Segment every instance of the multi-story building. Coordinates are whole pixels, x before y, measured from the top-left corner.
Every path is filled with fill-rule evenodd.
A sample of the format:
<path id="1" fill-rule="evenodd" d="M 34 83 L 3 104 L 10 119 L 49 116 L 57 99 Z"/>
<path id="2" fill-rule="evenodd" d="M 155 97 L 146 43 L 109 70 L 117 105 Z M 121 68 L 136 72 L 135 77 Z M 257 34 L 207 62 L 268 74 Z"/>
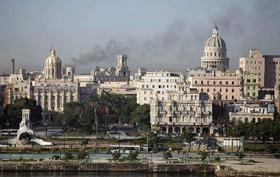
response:
<path id="1" fill-rule="evenodd" d="M 73 70 L 69 69 L 66 76 L 62 71 L 62 62 L 56 55 L 55 49 L 50 49 L 49 53 L 46 59 L 44 69 L 40 74 L 36 73 L 33 79 L 32 75 L 31 75 L 22 70 L 17 74 L 13 72 L 10 76 L 10 80 L 6 87 L 5 92 L 5 99 L 7 100 L 7 104 L 13 103 L 15 99 L 23 98 L 27 98 L 36 100 L 37 104 L 41 105 L 43 109 L 50 111 L 63 111 L 64 104 L 68 102 L 79 101 L 80 97 L 79 82 L 77 81 L 73 81 Z"/>
<path id="2" fill-rule="evenodd" d="M 258 98 L 259 86 L 258 76 L 256 74 L 252 73 L 244 72 L 243 75 L 243 84 L 244 96 L 247 97 L 254 98 L 252 99 L 256 99 Z"/>
<path id="3" fill-rule="evenodd" d="M 259 83 L 261 88 L 272 89 L 278 84 L 280 83 L 280 55 L 263 55 L 261 51 L 257 49 L 251 49 L 248 57 L 241 57 L 239 61 L 240 69 L 241 67 L 244 72 L 248 72 L 253 73 L 257 76 L 257 80 Z"/>
<path id="4" fill-rule="evenodd" d="M 162 70 L 163 71 L 148 72 L 137 81 L 137 103 L 141 105 L 146 104 L 150 104 L 152 98 L 156 95 L 160 101 L 167 99 L 166 94 L 164 94 L 168 91 L 176 90 L 178 84 L 184 83 L 184 76 L 178 73 L 170 72 L 169 72 Z"/>
<path id="5" fill-rule="evenodd" d="M 229 113 L 229 117 L 230 121 L 234 121 L 235 122 L 239 121 L 247 123 L 252 122 L 259 122 L 264 119 L 273 119 L 274 108 L 274 104 L 268 104 L 264 106 L 263 106 L 259 104 L 251 104 L 245 103 L 243 104 L 238 104 L 234 105 L 234 107 L 233 111 Z"/>
<path id="6" fill-rule="evenodd" d="M 116 67 L 105 68 L 101 68 L 97 66 L 91 72 L 91 74 L 93 77 L 94 82 L 98 82 L 113 81 L 129 81 L 130 77 L 130 71 L 127 65 L 127 55 L 117 55 L 117 63 Z"/>
<path id="7" fill-rule="evenodd" d="M 202 93 L 200 95 L 197 90 L 188 88 L 182 85 L 175 91 L 169 91 L 166 93 L 167 99 L 163 100 L 159 100 L 159 97 L 153 97 L 150 105 L 151 111 L 150 113 L 151 117 L 151 129 L 160 129 L 162 133 L 174 133 L 179 134 L 187 130 L 190 132 L 196 133 L 200 135 L 203 134 L 213 134 L 212 117 L 212 105 L 211 101 L 205 100 Z"/>
<path id="8" fill-rule="evenodd" d="M 51 111 L 63 111 L 63 108 L 65 103 L 74 102 L 78 102 L 80 99 L 79 83 L 78 82 L 74 82 L 67 80 L 37 80 L 32 83 L 31 98 L 37 101 L 37 102 L 43 109 Z"/>
<path id="9" fill-rule="evenodd" d="M 240 100 L 242 97 L 242 75 L 240 70 L 236 70 L 235 72 L 228 72 L 230 71 L 225 72 L 212 70 L 200 69 L 194 69 L 196 70 L 191 70 L 187 71 L 188 84 L 189 84 L 191 88 L 197 89 L 199 92 L 203 92 L 208 94 L 210 100 Z"/>
<path id="10" fill-rule="evenodd" d="M 226 54 L 227 50 L 225 42 L 219 35 L 217 26 L 216 25 L 213 29 L 213 31 L 212 36 L 208 38 L 208 39 L 205 43 L 203 55 L 201 58 L 201 67 L 207 69 L 226 71 L 229 67 L 229 59 Z"/>
<path id="11" fill-rule="evenodd" d="M 110 92 L 115 94 L 126 95 L 136 95 L 136 87 L 132 86 L 129 81 L 110 81 L 100 84 L 97 88 L 97 93 L 100 94 L 104 91 Z"/>

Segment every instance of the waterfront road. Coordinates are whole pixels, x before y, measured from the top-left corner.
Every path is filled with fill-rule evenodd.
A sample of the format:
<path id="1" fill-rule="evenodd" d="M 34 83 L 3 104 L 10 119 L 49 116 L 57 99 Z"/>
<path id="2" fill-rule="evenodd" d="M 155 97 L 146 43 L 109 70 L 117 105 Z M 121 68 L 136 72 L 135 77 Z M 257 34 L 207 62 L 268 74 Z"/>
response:
<path id="1" fill-rule="evenodd" d="M 64 155 L 63 149 L 62 151 L 54 153 L 45 152 L 35 153 L 37 152 L 31 153 L 26 153 L 8 152 L 10 153 L 5 152 L 1 152 L 0 155 L 0 160 L 6 160 L 11 159 L 9 160 L 24 159 L 40 159 L 49 160 L 53 158 L 51 157 L 58 156 L 62 158 L 65 156 Z M 193 161 L 199 161 L 200 159 L 200 154 L 198 153 L 185 153 L 187 154 L 173 152 L 172 154 L 172 158 L 173 160 L 178 159 L 176 160 Z M 232 161 L 238 160 L 238 157 L 236 153 L 210 153 L 209 158 L 209 160 L 214 160 L 214 159 L 219 157 L 222 161 L 229 161 L 234 160 Z M 159 152 L 161 153 L 140 153 L 138 157 L 138 159 L 140 159 L 144 161 L 159 161 L 163 160 L 163 153 Z M 92 161 L 107 161 L 112 158 L 112 154 L 104 153 L 90 153 L 88 158 Z M 244 159 L 256 158 L 265 158 L 269 159 L 269 158 L 273 159 L 274 158 L 273 154 L 263 154 L 245 153 L 245 155 L 246 155 Z M 127 154 L 122 154 L 121 157 L 125 157 L 129 155 Z"/>

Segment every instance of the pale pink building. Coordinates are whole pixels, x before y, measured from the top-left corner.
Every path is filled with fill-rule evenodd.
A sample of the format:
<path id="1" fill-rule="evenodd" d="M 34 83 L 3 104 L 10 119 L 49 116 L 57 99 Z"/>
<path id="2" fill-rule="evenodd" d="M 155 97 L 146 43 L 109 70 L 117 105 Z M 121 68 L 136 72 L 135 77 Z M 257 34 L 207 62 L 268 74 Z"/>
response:
<path id="1" fill-rule="evenodd" d="M 260 87 L 264 88 L 273 89 L 274 87 L 280 83 L 280 55 L 263 55 L 260 50 L 256 49 L 251 49 L 248 57 L 241 57 L 239 61 L 240 68 L 245 72 L 249 72 L 254 74 L 257 75 L 257 79 L 260 85 Z"/>
<path id="2" fill-rule="evenodd" d="M 191 88 L 195 88 L 196 89 L 200 92 L 204 92 L 208 94 L 210 100 L 240 100 L 242 97 L 242 78 L 241 71 L 239 70 L 234 71 L 236 72 L 230 72 L 212 71 L 200 69 L 196 69 L 198 70 L 192 70 L 187 72 L 188 80 L 189 83 Z"/>

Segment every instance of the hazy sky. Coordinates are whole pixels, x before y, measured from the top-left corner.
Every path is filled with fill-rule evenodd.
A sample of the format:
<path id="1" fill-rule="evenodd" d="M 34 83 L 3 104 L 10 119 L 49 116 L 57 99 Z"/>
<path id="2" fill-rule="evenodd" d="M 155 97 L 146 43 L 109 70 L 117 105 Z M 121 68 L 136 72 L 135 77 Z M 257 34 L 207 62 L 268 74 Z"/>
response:
<path id="1" fill-rule="evenodd" d="M 79 73 L 87 73 L 95 66 L 109 67 L 115 65 L 115 55 L 119 53 L 126 53 L 128 57 L 128 65 L 133 70 L 140 67 L 144 67 L 150 70 L 163 69 L 174 71 L 183 71 L 187 68 L 199 66 L 204 43 L 211 34 L 215 22 L 219 28 L 220 35 L 226 42 L 231 67 L 237 67 L 239 57 L 248 54 L 250 48 L 259 48 L 266 54 L 280 54 L 280 1 L 276 0 L 231 0 L 192 0 L 69 0 L 0 0 L 0 73 L 10 72 L 10 59 L 15 58 L 17 68 L 25 68 L 29 70 L 42 70 L 51 43 L 56 50 L 64 65 L 74 65 Z"/>

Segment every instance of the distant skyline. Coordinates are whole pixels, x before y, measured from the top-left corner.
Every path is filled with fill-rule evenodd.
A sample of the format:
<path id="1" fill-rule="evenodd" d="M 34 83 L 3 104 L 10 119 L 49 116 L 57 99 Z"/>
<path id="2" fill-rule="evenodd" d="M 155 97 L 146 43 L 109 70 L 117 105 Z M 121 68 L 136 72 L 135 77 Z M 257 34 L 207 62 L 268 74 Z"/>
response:
<path id="1" fill-rule="evenodd" d="M 248 55 L 250 48 L 259 48 L 264 54 L 279 54 L 280 39 L 279 35 L 280 27 L 280 1 L 276 0 L 243 0 L 215 0 L 211 1 L 195 0 L 143 0 L 139 1 L 123 0 L 116 1 L 112 0 L 29 0 L 22 1 L 16 0 L 0 0 L 0 73 L 10 73 L 10 59 L 15 57 L 17 70 L 22 67 L 29 71 L 42 70 L 49 49 L 52 44 L 63 62 L 63 66 L 74 65 L 78 73 L 88 73 L 96 66 L 106 67 L 115 66 L 116 62 L 115 54 L 128 54 L 128 66 L 134 71 L 138 68 L 142 67 L 152 70 L 165 69 L 171 71 L 184 71 L 188 68 L 200 66 L 200 62 L 205 42 L 212 33 L 212 28 L 217 24 L 220 36 L 225 40 L 227 47 L 227 54 L 230 59 L 230 69 L 238 66 L 239 57 Z"/>

